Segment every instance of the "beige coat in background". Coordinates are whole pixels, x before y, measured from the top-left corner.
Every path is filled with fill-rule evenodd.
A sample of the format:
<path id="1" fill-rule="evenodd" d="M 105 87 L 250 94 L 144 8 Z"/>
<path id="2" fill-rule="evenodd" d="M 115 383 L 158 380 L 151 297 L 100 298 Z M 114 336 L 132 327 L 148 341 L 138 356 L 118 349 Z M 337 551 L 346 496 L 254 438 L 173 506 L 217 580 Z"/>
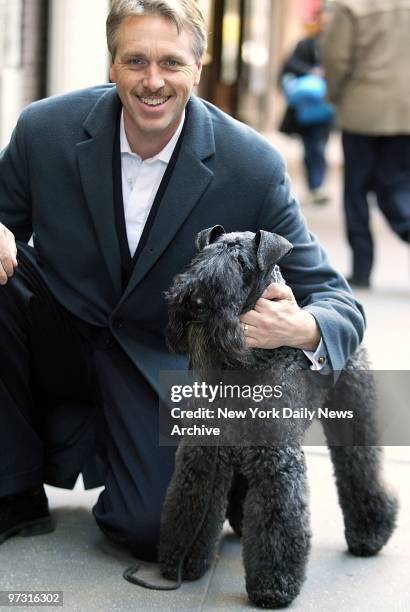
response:
<path id="1" fill-rule="evenodd" d="M 338 107 L 338 126 L 350 132 L 371 135 L 387 135 L 410 134 L 410 0 L 336 0 L 334 13 L 322 37 L 321 44 L 321 61 L 325 70 L 330 100 Z"/>

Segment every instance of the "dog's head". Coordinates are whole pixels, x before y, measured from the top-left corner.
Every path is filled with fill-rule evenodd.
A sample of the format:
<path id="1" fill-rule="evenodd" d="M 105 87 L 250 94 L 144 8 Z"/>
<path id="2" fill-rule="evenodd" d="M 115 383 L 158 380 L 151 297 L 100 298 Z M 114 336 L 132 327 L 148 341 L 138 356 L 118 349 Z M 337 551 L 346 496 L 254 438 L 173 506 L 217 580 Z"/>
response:
<path id="1" fill-rule="evenodd" d="M 239 316 L 252 308 L 272 279 L 272 274 L 276 263 L 292 250 L 292 245 L 285 239 L 275 234 L 261 230 L 257 232 L 240 232 L 226 233 L 221 225 L 201 231 L 196 237 L 197 254 L 184 272 L 176 276 L 166 296 L 169 306 L 169 323 L 167 329 L 167 342 L 172 351 L 179 353 L 186 352 L 190 355 L 193 365 L 211 360 L 213 365 L 218 362 L 226 367 L 235 367 L 246 350 L 244 336 L 239 320 Z"/>

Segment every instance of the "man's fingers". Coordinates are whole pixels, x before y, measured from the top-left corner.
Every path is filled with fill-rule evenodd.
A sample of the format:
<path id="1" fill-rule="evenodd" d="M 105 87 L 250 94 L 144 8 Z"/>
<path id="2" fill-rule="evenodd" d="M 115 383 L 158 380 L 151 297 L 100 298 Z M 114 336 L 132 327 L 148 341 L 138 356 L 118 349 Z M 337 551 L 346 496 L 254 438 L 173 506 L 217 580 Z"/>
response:
<path id="1" fill-rule="evenodd" d="M 12 277 L 14 273 L 15 267 L 13 264 L 13 260 L 9 257 L 8 259 L 4 260 L 1 261 L 2 271 L 3 274 L 0 274 L 0 279 L 4 274 L 6 277 L 5 282 L 6 282 L 8 278 Z"/>
<path id="2" fill-rule="evenodd" d="M 15 267 L 17 267 L 17 250 L 14 236 L 5 226 L 1 225 L 0 228 L 0 283 L 5 284 L 8 278 L 13 275 Z"/>
<path id="3" fill-rule="evenodd" d="M 259 348 L 259 342 L 255 339 L 251 337 L 247 337 L 246 340 L 246 346 L 249 348 Z"/>
<path id="4" fill-rule="evenodd" d="M 1 262 L 0 263 L 0 285 L 4 285 L 7 283 L 9 276 L 5 270 Z"/>
<path id="5" fill-rule="evenodd" d="M 240 319 L 242 326 L 247 325 L 248 325 L 250 329 L 251 326 L 257 327 L 257 326 L 260 321 L 260 315 L 254 310 L 250 311 L 249 310 L 246 314 L 241 316 Z"/>
<path id="6" fill-rule="evenodd" d="M 9 250 L 8 252 L 4 250 L 0 252 L 0 263 L 2 267 L 3 272 L 8 276 L 6 277 L 11 277 L 17 264 L 16 259 L 14 254 L 12 255 Z"/>
<path id="7" fill-rule="evenodd" d="M 262 299 L 272 300 L 289 299 L 295 300 L 294 299 L 293 293 L 289 286 L 283 284 L 275 283 L 271 283 L 266 289 L 262 295 Z"/>
<path id="8" fill-rule="evenodd" d="M 9 236 L 10 256 L 12 261 L 13 267 L 14 268 L 16 268 L 18 264 L 17 259 L 17 246 L 16 244 L 14 235 L 10 232 L 9 231 Z"/>

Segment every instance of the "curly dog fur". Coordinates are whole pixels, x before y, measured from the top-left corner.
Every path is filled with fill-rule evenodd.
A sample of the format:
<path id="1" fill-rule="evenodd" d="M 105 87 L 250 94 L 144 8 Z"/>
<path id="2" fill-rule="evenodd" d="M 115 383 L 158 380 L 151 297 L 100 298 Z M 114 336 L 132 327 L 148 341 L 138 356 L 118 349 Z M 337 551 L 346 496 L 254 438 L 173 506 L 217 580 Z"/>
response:
<path id="1" fill-rule="evenodd" d="M 298 443 L 287 446 L 194 446 L 181 442 L 177 454 L 175 471 L 165 499 L 161 523 L 159 562 L 164 576 L 175 579 L 179 562 L 199 526 L 199 530 L 184 559 L 182 575 L 187 581 L 201 577 L 212 561 L 226 515 L 233 529 L 242 539 L 247 592 L 250 600 L 259 607 L 276 608 L 288 605 L 299 593 L 304 580 L 310 545 L 308 494 L 305 459 L 302 445 L 304 431 L 301 427 Z M 238 315 L 251 309 L 273 278 L 283 283 L 277 263 L 291 248 L 290 243 L 277 235 L 262 231 L 225 234 L 221 226 L 201 231 L 197 238 L 198 253 L 186 271 L 176 277 L 167 295 L 169 309 L 168 344 L 176 352 L 188 352 L 191 367 L 206 381 L 208 372 L 232 369 L 263 370 L 284 376 L 291 386 L 294 373 L 309 367 L 302 351 L 286 347 L 273 350 L 247 350 Z M 377 446 L 377 433 L 374 421 L 375 395 L 372 377 L 359 377 L 358 372 L 369 367 L 364 348 L 360 347 L 349 360 L 335 385 L 321 390 L 320 405 L 352 407 L 361 441 L 366 439 L 366 446 L 342 446 L 334 443 L 332 424 L 324 420 L 323 424 L 334 468 L 340 504 L 343 512 L 347 545 L 351 554 L 365 556 L 377 554 L 394 530 L 397 511 L 397 499 L 386 489 L 381 478 L 381 448 Z M 307 390 L 294 388 L 299 398 Z"/>

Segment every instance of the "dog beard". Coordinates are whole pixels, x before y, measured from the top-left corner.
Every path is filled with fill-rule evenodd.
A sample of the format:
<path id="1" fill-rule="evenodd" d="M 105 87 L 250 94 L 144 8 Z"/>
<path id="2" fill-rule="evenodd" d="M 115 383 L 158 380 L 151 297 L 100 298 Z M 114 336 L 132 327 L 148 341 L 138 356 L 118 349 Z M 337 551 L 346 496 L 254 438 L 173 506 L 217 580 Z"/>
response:
<path id="1" fill-rule="evenodd" d="M 244 367 L 249 353 L 249 351 L 246 346 L 245 338 L 238 317 L 231 317 L 230 321 L 221 316 L 219 325 L 210 329 L 198 323 L 193 322 L 188 325 L 187 333 L 188 353 L 190 357 L 190 368 L 197 370 L 216 370 L 222 368 L 226 369 Z"/>
<path id="2" fill-rule="evenodd" d="M 187 332 L 188 348 L 188 352 L 190 359 L 190 368 L 197 370 L 207 369 L 212 367 L 211 357 L 212 353 L 210 345 L 210 339 L 204 327 L 201 325 L 194 323 L 189 323 Z"/>

